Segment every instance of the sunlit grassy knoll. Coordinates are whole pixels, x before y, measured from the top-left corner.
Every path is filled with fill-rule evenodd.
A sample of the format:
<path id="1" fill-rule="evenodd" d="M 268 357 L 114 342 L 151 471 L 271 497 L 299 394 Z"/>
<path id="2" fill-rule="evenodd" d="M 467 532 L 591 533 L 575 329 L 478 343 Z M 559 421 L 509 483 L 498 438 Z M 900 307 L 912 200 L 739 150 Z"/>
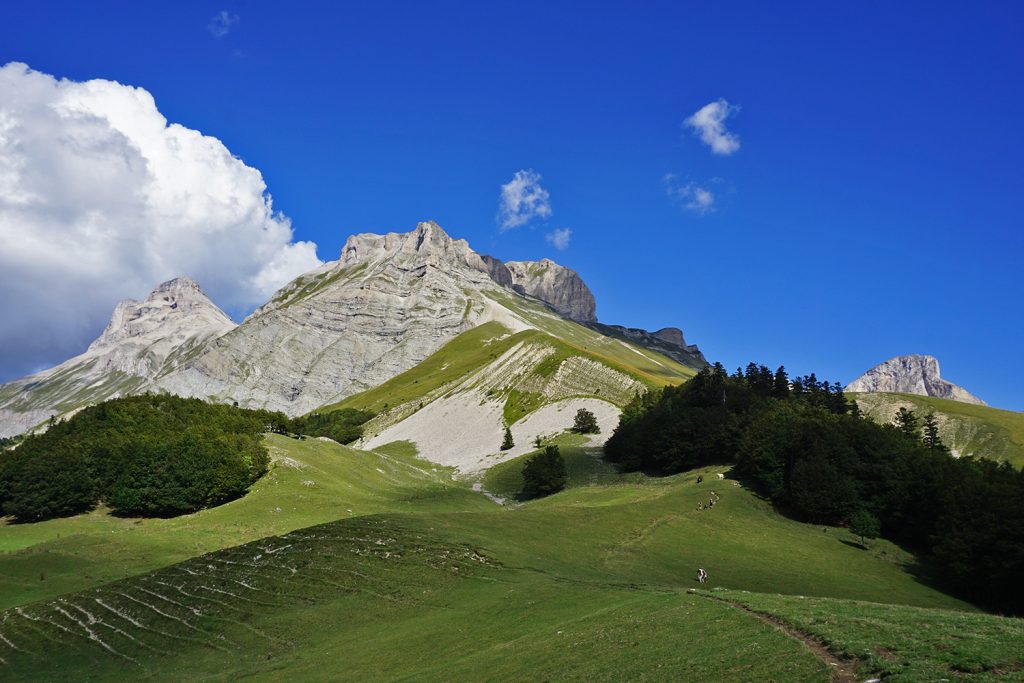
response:
<path id="1" fill-rule="evenodd" d="M 379 453 L 360 452 L 322 439 L 297 440 L 270 434 L 265 438 L 275 461 L 271 470 L 242 498 L 219 507 L 171 519 L 138 519 L 114 517 L 101 509 L 88 514 L 31 524 L 5 524 L 0 527 L 0 607 L 18 605 L 158 568 L 203 553 L 335 519 L 387 511 L 487 509 L 493 505 L 452 478 L 450 470 L 416 458 L 409 448 L 398 445 Z"/>

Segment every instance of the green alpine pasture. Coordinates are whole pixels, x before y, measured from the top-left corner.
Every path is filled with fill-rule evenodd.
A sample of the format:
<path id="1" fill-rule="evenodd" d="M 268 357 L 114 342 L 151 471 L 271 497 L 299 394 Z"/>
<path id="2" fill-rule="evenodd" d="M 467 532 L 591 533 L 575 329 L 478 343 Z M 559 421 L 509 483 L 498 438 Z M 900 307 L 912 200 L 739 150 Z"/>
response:
<path id="1" fill-rule="evenodd" d="M 1003 681 L 1024 679 L 1024 620 L 948 610 L 926 609 L 837 599 L 760 594 L 732 591 L 717 591 L 710 594 L 715 598 L 736 603 L 761 614 L 767 615 L 825 644 L 840 657 L 862 660 L 864 669 L 893 683 L 942 680 Z"/>
<path id="2" fill-rule="evenodd" d="M 499 507 L 445 470 L 417 458 L 411 444 L 395 443 L 370 454 L 321 440 L 267 436 L 276 465 L 248 496 L 224 506 L 171 520 L 115 519 L 101 512 L 37 524 L 0 526 L 0 572 L 4 610 L 0 615 L 0 676 L 6 679 L 145 680 L 280 680 L 618 680 L 828 681 L 830 667 L 800 641 L 732 604 L 768 613 L 855 659 L 864 677 L 885 671 L 912 681 L 950 670 L 950 680 L 983 680 L 996 674 L 1019 677 L 1024 658 L 1018 639 L 1021 621 L 989 616 L 927 585 L 927 570 L 912 555 L 881 539 L 863 549 L 845 529 L 806 525 L 786 519 L 715 466 L 663 478 L 618 474 L 575 434 L 555 437 L 566 459 L 570 486 L 548 498 Z M 489 471 L 479 483 L 494 494 L 515 493 L 517 460 Z M 967 630 L 988 636 L 938 657 L 929 646 L 961 642 Z M 917 637 L 908 631 L 915 618 L 932 625 L 933 633 Z M 708 585 L 694 580 L 698 566 L 709 571 Z M 877 653 L 899 652 L 895 664 Z M 796 610 L 818 609 L 805 618 Z"/>
<path id="3" fill-rule="evenodd" d="M 0 527 L 0 608 L 23 604 L 158 568 L 204 553 L 331 520 L 388 511 L 456 509 L 464 510 L 485 509 L 494 506 L 460 482 L 452 482 L 450 470 L 418 459 L 408 446 L 395 445 L 376 453 L 357 451 L 326 439 L 309 438 L 298 440 L 278 435 L 264 437 L 272 458 L 271 471 L 256 483 L 244 497 L 221 506 L 169 519 L 115 517 L 102 508 L 87 514 L 30 524 L 5 524 Z"/>

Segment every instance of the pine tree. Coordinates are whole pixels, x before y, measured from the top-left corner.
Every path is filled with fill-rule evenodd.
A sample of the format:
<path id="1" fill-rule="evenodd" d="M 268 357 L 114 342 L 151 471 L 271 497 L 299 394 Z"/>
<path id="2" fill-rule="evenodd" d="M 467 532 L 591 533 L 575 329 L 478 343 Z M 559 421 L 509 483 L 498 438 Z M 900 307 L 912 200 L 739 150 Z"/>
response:
<path id="1" fill-rule="evenodd" d="M 924 419 L 923 428 L 923 444 L 931 450 L 944 450 L 944 445 L 940 438 L 938 424 L 933 414 L 929 413 Z"/>
<path id="2" fill-rule="evenodd" d="M 512 434 L 510 428 L 506 427 L 505 429 L 503 441 L 500 448 L 503 451 L 509 450 L 515 446 Z"/>
<path id="3" fill-rule="evenodd" d="M 564 488 L 567 480 L 567 474 L 564 460 L 557 446 L 549 445 L 541 452 L 528 459 L 524 465 L 522 472 L 523 482 L 523 496 L 528 498 L 552 494 Z"/>
<path id="4" fill-rule="evenodd" d="M 905 407 L 901 407 L 895 417 L 895 427 L 902 433 L 915 441 L 919 440 L 919 422 L 915 413 Z"/>
<path id="5" fill-rule="evenodd" d="M 773 396 L 780 398 L 788 398 L 790 391 L 788 375 L 784 367 L 785 366 L 779 366 L 774 375 L 773 384 Z"/>

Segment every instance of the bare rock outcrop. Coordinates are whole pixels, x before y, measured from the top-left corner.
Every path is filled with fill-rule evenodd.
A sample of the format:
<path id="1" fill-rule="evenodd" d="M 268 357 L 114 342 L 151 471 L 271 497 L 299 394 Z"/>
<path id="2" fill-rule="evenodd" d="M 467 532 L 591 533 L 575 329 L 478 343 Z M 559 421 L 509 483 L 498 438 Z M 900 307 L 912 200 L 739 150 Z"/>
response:
<path id="1" fill-rule="evenodd" d="M 980 405 L 988 405 L 961 387 L 940 377 L 939 361 L 934 356 L 924 355 L 906 355 L 896 357 L 886 361 L 869 370 L 848 385 L 846 391 L 856 393 L 902 393 L 943 398 Z"/>
<path id="2" fill-rule="evenodd" d="M 494 318 L 520 330 L 525 324 L 485 294 L 499 288 L 487 263 L 462 240 L 453 239 L 434 222 L 421 222 L 409 233 L 360 234 L 349 237 L 338 261 L 328 263 L 285 286 L 235 330 L 215 341 L 187 365 L 160 379 L 157 386 L 175 394 L 238 402 L 241 406 L 266 408 L 296 415 L 379 384 L 417 364 L 458 334 Z"/>
<path id="3" fill-rule="evenodd" d="M 557 311 L 566 317 L 579 322 L 597 321 L 594 295 L 575 271 L 546 258 L 539 261 L 511 261 L 504 264 L 511 275 L 514 289 L 548 303 Z"/>

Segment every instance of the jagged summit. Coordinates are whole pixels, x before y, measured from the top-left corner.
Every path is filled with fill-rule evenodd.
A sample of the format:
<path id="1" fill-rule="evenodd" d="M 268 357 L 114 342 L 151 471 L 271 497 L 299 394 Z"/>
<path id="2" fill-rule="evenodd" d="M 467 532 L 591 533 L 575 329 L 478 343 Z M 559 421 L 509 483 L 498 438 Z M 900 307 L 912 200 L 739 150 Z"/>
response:
<path id="1" fill-rule="evenodd" d="M 904 393 L 950 399 L 980 405 L 988 405 L 961 387 L 941 378 L 938 360 L 934 356 L 913 354 L 895 357 L 872 368 L 845 387 L 848 392 L 877 393 Z"/>
<path id="2" fill-rule="evenodd" d="M 179 277 L 157 285 L 143 301 L 128 299 L 117 304 L 106 328 L 85 352 L 47 370 L 0 386 L 0 436 L 15 434 L 30 428 L 52 416 L 89 404 L 147 388 L 155 378 L 171 372 L 193 352 L 234 328 L 236 324 L 208 298 L 191 278 Z"/>
<path id="3" fill-rule="evenodd" d="M 156 286 L 143 302 L 127 299 L 118 303 L 104 332 L 89 346 L 89 351 L 95 351 L 118 343 L 125 339 L 150 335 L 155 331 L 165 337 L 169 331 L 168 325 L 181 320 L 183 329 L 175 329 L 174 332 L 188 336 L 189 330 L 207 326 L 213 327 L 222 326 L 227 330 L 234 326 L 233 322 L 209 299 L 193 279 L 183 276 L 166 281 Z"/>

